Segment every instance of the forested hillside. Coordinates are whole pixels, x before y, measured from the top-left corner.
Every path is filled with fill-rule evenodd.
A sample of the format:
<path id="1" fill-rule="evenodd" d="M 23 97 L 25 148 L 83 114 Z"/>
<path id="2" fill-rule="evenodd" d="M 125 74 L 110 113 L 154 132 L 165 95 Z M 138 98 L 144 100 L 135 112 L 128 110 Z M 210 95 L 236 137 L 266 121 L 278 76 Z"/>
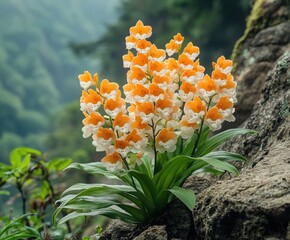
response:
<path id="1" fill-rule="evenodd" d="M 0 154 L 1 158 L 6 158 L 10 150 L 15 146 L 23 145 L 43 149 L 43 141 L 48 131 L 52 114 L 66 103 L 76 100 L 79 96 L 77 75 L 85 69 L 93 71 L 98 71 L 98 62 L 91 59 L 75 57 L 68 45 L 72 42 L 90 41 L 99 37 L 104 33 L 107 24 L 112 23 L 117 17 L 116 10 L 117 0 L 98 1 L 90 0 L 83 1 L 79 0 L 60 1 L 54 0 L 47 1 L 43 0 L 30 0 L 26 1 L 18 0 L 0 0 L 0 123 Z"/>

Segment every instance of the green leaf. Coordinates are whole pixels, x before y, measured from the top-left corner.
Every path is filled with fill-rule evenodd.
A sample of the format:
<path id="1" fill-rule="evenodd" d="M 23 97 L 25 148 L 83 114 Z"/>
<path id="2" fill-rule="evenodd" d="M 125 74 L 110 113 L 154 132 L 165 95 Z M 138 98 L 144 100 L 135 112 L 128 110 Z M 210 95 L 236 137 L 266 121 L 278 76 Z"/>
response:
<path id="1" fill-rule="evenodd" d="M 194 207 L 195 203 L 195 195 L 193 191 L 191 190 L 186 189 L 179 187 L 175 186 L 172 188 L 167 190 L 173 194 L 180 200 L 192 211 Z"/>
<path id="2" fill-rule="evenodd" d="M 226 162 L 221 161 L 217 159 L 211 158 L 201 157 L 203 158 L 199 158 L 202 160 L 215 168 L 219 170 L 227 171 L 231 173 L 239 174 L 239 171 L 232 165 Z"/>
<path id="3" fill-rule="evenodd" d="M 218 147 L 227 141 L 231 139 L 240 135 L 247 134 L 254 134 L 257 132 L 255 131 L 247 129 L 237 128 L 235 129 L 229 129 L 225 131 L 219 133 L 206 140 L 197 150 L 197 152 L 193 155 L 196 156 L 203 156 L 211 152 Z"/>
<path id="4" fill-rule="evenodd" d="M 68 165 L 73 161 L 69 158 L 56 158 L 52 160 L 50 160 L 47 164 L 47 168 L 50 172 L 53 171 L 61 171 L 68 167 Z"/>
<path id="5" fill-rule="evenodd" d="M 215 152 L 211 152 L 205 155 L 204 156 L 204 157 L 211 158 L 215 158 L 222 161 L 240 161 L 245 162 L 248 160 L 245 157 L 239 154 L 225 151 L 213 151 Z"/>
<path id="6" fill-rule="evenodd" d="M 15 169 L 19 167 L 22 168 L 22 158 L 27 156 L 28 155 L 35 155 L 40 157 L 42 154 L 41 152 L 35 149 L 23 147 L 19 147 L 14 149 L 13 149 L 10 154 L 10 162 L 13 168 Z M 25 159 L 27 160 L 24 159 L 25 163 L 23 165 L 24 168 L 26 166 L 28 161 L 29 161 L 30 164 L 30 158 L 29 160 Z"/>
<path id="7" fill-rule="evenodd" d="M 136 166 L 135 169 L 136 170 L 142 172 L 143 172 L 149 176 L 151 179 L 153 176 L 153 167 L 151 159 L 146 155 L 145 154 L 142 158 L 142 164 Z"/>
<path id="8" fill-rule="evenodd" d="M 119 179 L 114 172 L 109 172 L 104 166 L 101 162 L 93 162 L 91 163 L 87 163 L 83 164 L 79 163 L 73 163 L 69 165 L 66 169 L 77 169 L 82 170 L 88 173 L 93 174 L 100 174 L 104 176 L 109 179 L 113 179 L 117 180 Z"/>
<path id="9" fill-rule="evenodd" d="M 191 138 L 187 139 L 187 140 L 184 144 L 183 150 L 181 155 L 186 155 L 190 156 L 193 150 L 195 143 L 197 139 L 197 136 L 196 131 L 192 136 Z"/>
<path id="10" fill-rule="evenodd" d="M 60 220 L 59 223 L 60 224 L 64 223 L 69 220 L 77 217 L 86 216 L 94 216 L 101 215 L 114 219 L 119 219 L 126 222 L 131 223 L 140 223 L 140 222 L 136 220 L 130 215 L 126 213 L 121 210 L 118 210 L 112 207 L 113 208 L 108 208 L 96 210 L 95 211 L 83 212 L 79 212 L 75 211 L 67 215 Z"/>
<path id="11" fill-rule="evenodd" d="M 144 194 L 150 199 L 153 201 L 153 197 L 156 195 L 156 191 L 155 186 L 152 179 L 150 178 L 144 173 L 132 170 L 127 173 L 139 182 Z M 133 187 L 137 190 L 134 186 L 134 181 L 133 183 Z"/>
<path id="12" fill-rule="evenodd" d="M 33 215 L 35 214 L 28 213 L 30 214 L 25 214 L 15 219 L 8 224 L 3 227 L 0 231 L 0 237 L 1 237 L 0 239 L 2 239 L 2 235 L 4 235 L 8 230 L 16 227 L 17 226 L 22 226 L 25 228 L 23 229 L 28 229 L 28 231 L 30 231 L 32 230 L 28 227 L 22 224 L 21 221 L 25 218 L 29 216 Z M 5 235 L 3 239 L 7 239 L 10 237 L 6 235 Z M 38 233 L 37 230 L 36 232 Z M 18 238 L 13 238 L 16 239 Z"/>
<path id="13" fill-rule="evenodd" d="M 10 192 L 6 190 L 0 190 L 0 195 L 10 195 Z"/>
<path id="14" fill-rule="evenodd" d="M 65 195 L 70 194 L 70 195 L 63 197 L 59 200 L 56 202 L 61 202 L 61 204 L 57 209 L 54 214 L 53 218 L 54 222 L 56 222 L 56 218 L 60 211 L 64 207 L 72 202 L 73 204 L 73 200 L 82 197 L 89 197 L 93 196 L 95 197 L 108 196 L 111 194 L 115 194 L 126 197 L 126 196 L 135 191 L 133 187 L 122 185 L 116 185 L 96 184 L 76 184 L 64 191 L 62 195 L 64 196 Z"/>
<path id="15" fill-rule="evenodd" d="M 31 154 L 28 154 L 25 156 L 24 157 L 21 163 L 20 162 L 20 167 L 23 172 L 26 172 L 28 170 L 31 160 Z"/>

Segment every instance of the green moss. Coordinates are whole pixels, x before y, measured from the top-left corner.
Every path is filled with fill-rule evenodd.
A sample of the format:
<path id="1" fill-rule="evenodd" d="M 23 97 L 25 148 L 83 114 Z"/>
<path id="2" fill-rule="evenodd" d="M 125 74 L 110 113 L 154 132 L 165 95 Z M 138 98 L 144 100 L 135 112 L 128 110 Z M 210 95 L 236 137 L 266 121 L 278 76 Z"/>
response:
<path id="1" fill-rule="evenodd" d="M 279 107 L 278 114 L 281 119 L 287 119 L 289 114 L 289 106 L 287 101 L 286 100 L 280 104 L 279 103 Z"/>
<path id="2" fill-rule="evenodd" d="M 286 60 L 285 59 L 280 61 L 279 61 L 276 67 L 276 68 L 279 74 L 280 73 L 286 71 L 290 68 L 290 63 Z"/>
<path id="3" fill-rule="evenodd" d="M 264 0 L 256 0 L 251 12 L 247 20 L 246 27 L 246 28 L 243 35 L 236 43 L 234 47 L 233 52 L 231 58 L 233 60 L 234 64 L 234 70 L 235 72 L 237 62 L 237 58 L 241 53 L 242 47 L 242 43 L 246 40 L 250 33 L 256 33 L 265 27 L 266 21 L 266 19 L 262 17 L 264 16 L 263 8 L 263 4 Z"/>
<path id="4" fill-rule="evenodd" d="M 256 0 L 253 7 L 251 12 L 247 20 L 246 27 L 246 28 L 243 35 L 236 43 L 234 47 L 233 52 L 231 57 L 234 63 L 234 71 L 236 70 L 237 58 L 241 55 L 244 48 L 243 44 L 248 37 L 257 33 L 263 29 L 267 27 L 271 27 L 290 20 L 289 9 L 287 8 L 285 13 L 281 14 L 275 14 L 271 12 L 267 12 L 267 8 L 265 8 L 265 4 L 268 0 Z M 279 2 L 275 4 L 277 4 L 277 8 L 275 12 L 282 6 L 288 6 L 289 2 L 286 2 L 289 0 L 282 0 Z"/>

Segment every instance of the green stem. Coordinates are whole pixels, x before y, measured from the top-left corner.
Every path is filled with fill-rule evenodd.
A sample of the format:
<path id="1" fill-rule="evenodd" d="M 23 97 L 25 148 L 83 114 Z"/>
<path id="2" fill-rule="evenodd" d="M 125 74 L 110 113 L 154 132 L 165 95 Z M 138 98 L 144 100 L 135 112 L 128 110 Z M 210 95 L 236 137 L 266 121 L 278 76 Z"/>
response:
<path id="1" fill-rule="evenodd" d="M 195 145 L 193 151 L 191 155 L 192 158 L 195 153 L 197 149 L 201 133 L 202 133 L 202 130 L 204 123 L 205 116 L 204 116 L 201 121 L 201 125 L 199 130 L 197 139 L 195 143 Z M 214 95 L 211 97 L 210 97 L 207 107 L 206 112 L 209 110 L 212 99 L 214 96 Z"/>
<path id="2" fill-rule="evenodd" d="M 157 156 L 156 141 L 155 128 L 153 120 L 152 119 L 152 124 L 151 128 L 152 128 L 153 139 L 153 143 L 154 159 L 154 176 L 156 173 L 156 168 L 157 160 Z"/>
<path id="3" fill-rule="evenodd" d="M 194 148 L 192 152 L 191 156 L 192 158 L 195 153 L 197 149 L 199 141 L 203 126 L 204 122 L 204 118 L 206 117 L 203 117 L 201 123 L 200 129 L 199 130 L 197 139 L 195 143 Z"/>
<path id="4" fill-rule="evenodd" d="M 22 202 L 22 210 L 23 214 L 26 214 L 26 198 L 23 191 L 21 183 L 17 182 L 17 188 L 19 191 L 21 196 Z"/>

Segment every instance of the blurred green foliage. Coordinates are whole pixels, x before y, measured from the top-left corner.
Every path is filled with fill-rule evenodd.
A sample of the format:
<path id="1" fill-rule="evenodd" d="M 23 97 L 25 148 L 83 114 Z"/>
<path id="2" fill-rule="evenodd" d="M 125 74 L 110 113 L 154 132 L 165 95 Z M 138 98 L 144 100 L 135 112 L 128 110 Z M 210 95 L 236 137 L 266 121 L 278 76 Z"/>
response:
<path id="1" fill-rule="evenodd" d="M 80 112 L 79 102 L 74 102 L 67 105 L 62 109 L 57 112 L 52 122 L 52 129 L 45 142 L 48 149 L 50 149 L 50 156 L 69 156 L 78 161 L 83 162 L 88 162 L 96 160 L 96 154 L 95 147 L 91 143 L 91 139 L 83 139 L 82 134 L 81 128 L 83 127 L 82 120 L 84 117 L 81 111 Z"/>
<path id="2" fill-rule="evenodd" d="M 51 114 L 68 102 L 75 100 L 79 97 L 79 91 L 77 77 L 78 73 L 86 69 L 98 68 L 98 62 L 83 58 L 77 58 L 71 51 L 68 44 L 72 41 L 87 41 L 97 38 L 105 31 L 106 23 L 111 22 L 116 19 L 115 7 L 119 0 L 98 1 L 92 0 L 81 1 L 77 0 L 64 1 L 50 0 L 32 0 L 28 1 L 16 0 L 0 0 L 0 124 L 0 158 L 7 158 L 11 149 L 16 146 L 24 145 L 44 150 L 43 144 L 45 137 L 50 128 Z"/>
<path id="3" fill-rule="evenodd" d="M 64 234 L 71 231 L 70 225 L 67 223 L 67 229 L 55 228 L 50 221 L 51 211 L 54 207 L 55 202 L 63 190 L 60 184 L 59 178 L 62 171 L 73 161 L 68 158 L 60 158 L 48 159 L 47 156 L 38 150 L 30 148 L 18 147 L 11 151 L 8 164 L 0 163 L 0 196 L 9 196 L 10 200 L 6 202 L 13 205 L 13 209 L 12 216 L 9 216 L 9 211 L 6 204 L 1 204 L 0 225 L 0 240 L 9 239 L 13 240 L 28 239 L 52 239 L 44 237 L 44 235 L 60 235 L 60 239 L 64 239 Z M 20 198 L 22 205 L 22 216 L 14 218 L 13 216 L 20 215 L 16 199 Z M 59 182 L 55 181 L 56 176 Z"/>
<path id="4" fill-rule="evenodd" d="M 82 55 L 90 55 L 97 56 L 101 59 L 102 69 L 101 77 L 110 79 L 114 81 L 124 82 L 126 76 L 125 71 L 122 66 L 122 55 L 126 54 L 125 43 L 125 37 L 129 35 L 128 29 L 136 23 L 139 19 L 143 21 L 145 25 L 150 25 L 153 29 L 153 33 L 150 39 L 156 43 L 157 47 L 163 48 L 166 43 L 179 31 L 185 38 L 185 42 L 191 41 L 196 45 L 200 47 L 202 53 L 200 56 L 202 66 L 205 62 L 209 63 L 222 54 L 229 57 L 234 44 L 243 32 L 245 24 L 245 19 L 249 10 L 248 1 L 239 0 L 235 1 L 229 0 L 169 0 L 165 1 L 145 0 L 124 0 L 119 10 L 120 16 L 117 22 L 109 27 L 105 34 L 99 39 L 90 43 L 74 44 L 73 48 L 76 53 Z M 203 65 L 208 68 L 211 66 Z"/>

